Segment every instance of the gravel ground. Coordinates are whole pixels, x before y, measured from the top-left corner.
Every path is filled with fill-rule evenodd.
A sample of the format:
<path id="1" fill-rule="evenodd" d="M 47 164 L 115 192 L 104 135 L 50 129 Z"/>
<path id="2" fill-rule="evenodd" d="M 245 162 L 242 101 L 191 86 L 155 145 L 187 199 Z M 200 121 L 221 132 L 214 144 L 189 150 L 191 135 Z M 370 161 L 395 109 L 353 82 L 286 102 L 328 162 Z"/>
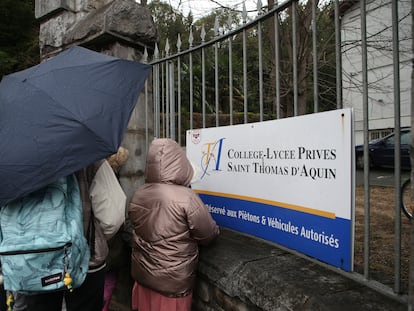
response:
<path id="1" fill-rule="evenodd" d="M 394 250 L 395 238 L 394 217 L 395 213 L 394 200 L 394 189 L 390 187 L 372 186 L 370 193 L 370 221 L 371 225 L 370 232 L 370 262 L 371 278 L 393 287 L 394 281 L 395 267 Z M 356 191 L 355 231 L 355 246 L 354 250 L 355 268 L 356 272 L 363 274 L 364 256 L 364 244 L 363 240 L 364 234 L 364 191 L 363 186 L 357 186 Z M 403 213 L 400 213 L 402 222 L 401 235 L 401 245 L 402 249 L 401 258 L 401 287 L 404 292 L 407 290 L 408 280 L 409 247 L 410 241 L 409 233 L 410 229 L 410 222 Z"/>

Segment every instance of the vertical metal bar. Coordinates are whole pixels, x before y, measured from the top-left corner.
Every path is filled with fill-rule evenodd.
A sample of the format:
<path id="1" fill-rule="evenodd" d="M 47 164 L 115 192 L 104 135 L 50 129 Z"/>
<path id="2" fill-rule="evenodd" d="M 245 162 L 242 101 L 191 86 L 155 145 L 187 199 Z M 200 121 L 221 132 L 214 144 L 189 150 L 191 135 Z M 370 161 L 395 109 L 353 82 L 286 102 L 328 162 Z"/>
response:
<path id="1" fill-rule="evenodd" d="M 190 52 L 189 55 L 189 72 L 190 78 L 189 76 L 190 90 L 190 98 L 189 103 L 190 107 L 190 129 L 193 129 L 193 104 L 194 106 L 193 99 L 193 65 L 192 52 Z M 189 41 L 189 45 L 190 49 L 192 48 L 193 44 L 193 39 L 192 28 L 190 28 Z"/>
<path id="2" fill-rule="evenodd" d="M 258 59 L 259 65 L 259 97 L 260 117 L 259 121 L 263 121 L 263 65 L 262 44 L 262 23 L 263 22 L 259 21 L 257 26 L 258 30 L 258 49 L 259 49 L 258 53 L 259 61 Z"/>
<path id="3" fill-rule="evenodd" d="M 155 70 L 156 68 L 156 75 L 155 79 L 156 83 L 156 94 L 155 113 L 155 128 L 156 126 L 155 135 L 156 137 L 160 137 L 160 71 L 159 64 L 157 64 Z"/>
<path id="4" fill-rule="evenodd" d="M 171 62 L 169 62 L 169 91 L 170 91 L 169 95 L 170 99 L 169 98 L 170 106 L 170 110 L 169 108 L 170 114 L 170 138 L 176 141 L 175 117 L 176 119 L 175 106 L 175 86 L 174 88 L 175 81 L 174 76 L 175 78 L 174 65 L 174 64 L 171 60 Z"/>
<path id="5" fill-rule="evenodd" d="M 181 59 L 179 56 L 177 59 L 177 102 L 178 108 L 177 106 L 178 122 L 178 127 L 177 131 L 178 137 L 178 142 L 181 146 L 181 130 L 182 132 L 181 119 Z"/>
<path id="6" fill-rule="evenodd" d="M 408 311 L 414 311 L 414 249 L 411 247 L 409 259 L 409 267 L 408 298 Z M 411 97 L 410 101 L 411 105 L 411 129 L 413 129 L 414 127 L 414 114 L 412 113 L 414 110 L 414 70 L 411 70 Z M 414 222 L 411 220 L 410 229 L 410 239 L 411 245 L 413 245 L 414 239 Z M 411 31 L 412 37 L 414 34 L 414 14 L 411 14 Z M 414 150 L 413 149 L 414 145 L 414 138 L 412 133 L 410 139 L 410 150 Z M 412 167 L 410 174 L 411 180 L 414 180 L 414 171 Z M 414 11 L 414 0 L 411 0 L 411 10 Z M 411 40 L 411 47 L 414 52 L 414 40 Z M 410 158 L 412 162 L 412 160 L 414 155 L 411 151 Z M 411 65 L 414 67 L 414 57 L 411 61 Z M 413 190 L 411 186 L 411 196 L 413 196 Z M 411 134 L 413 131 L 411 130 Z"/>
<path id="7" fill-rule="evenodd" d="M 247 31 L 245 26 L 243 28 L 243 82 L 243 104 L 244 124 L 248 123 L 248 96 L 247 89 L 248 91 L 247 80 Z M 243 4 L 243 9 L 242 18 L 244 26 L 246 24 L 247 20 L 247 12 L 245 2 Z"/>
<path id="8" fill-rule="evenodd" d="M 162 116 L 162 137 L 166 137 L 166 119 L 165 104 L 166 96 L 165 92 L 166 88 L 165 83 L 165 63 L 164 61 L 161 65 L 161 106 L 160 113 Z"/>
<path id="9" fill-rule="evenodd" d="M 215 57 L 215 109 L 215 124 L 217 128 L 219 125 L 219 68 L 218 55 L 219 41 L 216 41 L 214 45 Z M 218 16 L 216 16 L 215 20 L 214 29 L 215 39 L 218 40 L 219 34 L 219 25 Z"/>
<path id="10" fill-rule="evenodd" d="M 160 99 L 159 104 L 159 117 L 160 115 L 159 122 L 159 137 L 162 137 L 162 135 L 164 128 L 163 124 L 164 120 L 163 118 L 164 118 L 162 111 L 163 111 L 163 100 L 164 102 L 163 93 L 163 87 L 164 89 L 163 80 L 163 68 L 164 64 L 160 62 L 159 67 L 159 84 L 160 88 L 159 99 Z"/>
<path id="11" fill-rule="evenodd" d="M 342 70 L 341 47 L 341 25 L 339 11 L 339 0 L 335 0 L 334 2 L 335 22 L 335 30 L 336 52 L 336 90 L 337 104 L 337 108 L 339 109 L 343 108 L 342 93 Z"/>
<path id="12" fill-rule="evenodd" d="M 219 72 L 218 51 L 218 47 L 219 43 L 217 41 L 214 46 L 215 46 L 215 111 L 216 115 L 215 119 L 216 123 L 216 127 L 220 126 L 219 125 Z"/>
<path id="13" fill-rule="evenodd" d="M 159 64 L 156 64 L 153 68 L 153 81 L 154 95 L 153 93 L 154 99 L 154 137 L 159 137 L 160 133 L 160 122 L 159 118 L 160 98 L 160 84 L 159 77 L 160 79 L 159 72 Z"/>
<path id="14" fill-rule="evenodd" d="M 157 137 L 158 133 L 157 134 L 158 129 L 158 125 L 156 121 L 157 119 L 157 111 L 159 88 L 157 78 L 158 78 L 157 75 L 158 64 L 157 64 L 155 65 L 154 65 L 152 70 L 153 76 L 152 74 L 153 80 L 153 111 L 154 137 Z"/>
<path id="15" fill-rule="evenodd" d="M 172 69 L 171 65 L 171 61 L 167 61 L 165 64 L 166 68 L 165 67 L 166 72 L 165 77 L 166 93 L 166 103 L 165 107 L 166 111 L 166 137 L 171 137 L 173 129 L 171 126 L 171 121 L 173 117 L 171 113 L 171 107 L 173 106 L 174 100 L 173 95 L 172 97 L 173 88 L 171 82 L 171 74 L 170 74 Z M 169 56 L 170 46 L 168 38 L 167 38 L 165 46 L 165 56 Z"/>
<path id="16" fill-rule="evenodd" d="M 145 97 L 145 148 L 146 152 L 148 150 L 149 142 L 149 128 L 148 111 L 148 107 L 149 103 L 148 96 L 148 79 L 145 83 L 145 87 L 144 91 Z"/>
<path id="17" fill-rule="evenodd" d="M 205 47 L 203 46 L 201 50 L 202 72 L 201 71 L 202 77 L 201 81 L 202 83 L 202 116 L 203 128 L 207 127 L 206 126 L 206 90 L 205 65 Z M 203 32 L 202 30 L 202 43 L 204 43 L 204 39 Z M 204 31 L 204 27 L 203 25 L 203 29 Z"/>
<path id="18" fill-rule="evenodd" d="M 296 1 L 292 2 L 292 51 L 293 73 L 293 83 L 294 105 L 294 116 L 298 116 L 298 75 L 297 66 L 298 68 L 297 61 L 297 37 L 296 30 L 297 32 L 296 25 L 296 16 L 297 12 L 296 7 L 297 4 Z"/>
<path id="19" fill-rule="evenodd" d="M 149 150 L 148 149 L 149 141 L 149 129 L 148 110 L 149 101 L 148 96 L 148 80 L 149 82 L 148 78 L 145 82 L 144 89 L 145 99 L 144 103 L 145 107 L 145 151 Z M 144 50 L 143 58 L 142 59 L 143 63 L 148 63 L 148 54 L 147 47 L 145 47 Z"/>
<path id="20" fill-rule="evenodd" d="M 190 108 L 190 129 L 193 129 L 193 105 L 194 107 L 193 99 L 194 95 L 193 94 L 193 67 L 192 52 L 190 52 L 189 57 L 189 72 L 190 76 L 189 80 L 190 86 L 190 102 L 189 100 Z"/>
<path id="21" fill-rule="evenodd" d="M 164 137 L 170 137 L 170 117 L 171 119 L 170 110 L 170 103 L 171 99 L 170 88 L 170 62 L 166 62 L 165 65 L 165 121 L 165 128 L 166 128 Z"/>
<path id="22" fill-rule="evenodd" d="M 230 121 L 230 125 L 233 125 L 233 76 L 232 57 L 232 38 L 231 35 L 228 39 L 229 44 L 228 48 L 229 58 L 229 64 L 228 62 L 229 68 L 229 111 Z"/>
<path id="23" fill-rule="evenodd" d="M 178 108 L 177 106 L 177 110 L 178 121 L 177 119 L 178 124 L 177 127 L 178 143 L 181 147 L 181 58 L 178 54 L 177 59 L 177 102 Z M 181 38 L 180 34 L 178 34 L 177 39 L 177 53 L 181 52 Z"/>
<path id="24" fill-rule="evenodd" d="M 156 73 L 158 64 L 157 64 L 153 66 L 152 70 L 152 74 L 153 84 L 152 82 L 153 88 L 153 111 L 154 137 L 158 136 L 157 135 L 157 124 L 156 120 L 157 116 L 157 101 L 158 101 L 157 97 L 159 89 L 158 90 L 157 79 L 157 75 Z"/>
<path id="25" fill-rule="evenodd" d="M 228 36 L 228 53 L 229 59 L 228 57 L 229 75 L 229 124 L 233 126 L 233 66 L 232 55 L 233 57 L 232 48 L 232 36 Z M 231 15 L 229 12 L 228 21 L 228 28 L 230 32 L 232 28 L 232 20 Z"/>
<path id="26" fill-rule="evenodd" d="M 317 8 L 315 0 L 312 0 L 312 30 L 313 52 L 313 80 L 314 102 L 314 112 L 318 112 L 319 110 L 319 104 L 318 97 L 319 99 L 318 84 L 318 64 L 317 43 L 317 11 L 316 13 Z"/>
<path id="27" fill-rule="evenodd" d="M 153 106 L 154 112 L 153 110 L 154 118 L 154 135 L 155 137 L 159 137 L 160 128 L 160 117 L 159 113 L 160 99 L 159 68 L 159 64 L 156 64 L 153 69 L 153 88 L 154 108 Z M 154 55 L 154 59 L 157 60 L 159 59 L 159 53 L 158 46 L 159 45 L 155 44 Z"/>
<path id="28" fill-rule="evenodd" d="M 395 234 L 394 238 L 395 248 L 395 262 L 394 267 L 395 271 L 394 282 L 394 291 L 399 294 L 401 290 L 401 213 L 400 209 L 401 203 L 401 194 L 399 190 L 401 186 L 401 177 L 400 138 L 401 134 L 400 129 L 400 119 L 401 115 L 400 106 L 400 71 L 399 67 L 400 63 L 399 54 L 399 28 L 398 0 L 392 0 L 392 31 L 393 53 L 393 66 L 394 88 L 394 109 L 395 145 L 395 150 L 394 148 L 395 156 L 394 158 L 395 162 L 394 166 L 395 184 Z"/>
<path id="29" fill-rule="evenodd" d="M 206 126 L 206 109 L 205 104 L 206 106 L 206 100 L 205 81 L 205 48 L 203 47 L 201 51 L 202 53 L 202 116 L 203 128 L 207 127 Z"/>
<path id="30" fill-rule="evenodd" d="M 363 99 L 364 142 L 364 216 L 365 214 L 364 223 L 364 275 L 367 280 L 370 276 L 370 205 L 370 196 L 369 163 L 369 129 L 368 98 L 368 86 L 367 63 L 367 56 L 366 11 L 366 0 L 361 0 L 360 4 L 361 20 L 361 43 L 362 65 Z"/>
<path id="31" fill-rule="evenodd" d="M 181 130 L 182 126 L 181 115 L 181 57 L 177 55 L 177 102 L 178 108 L 177 106 L 178 123 L 177 132 L 179 145 L 181 145 Z M 181 38 L 179 33 L 177 39 L 177 44 L 176 44 L 178 54 L 181 50 Z"/>
<path id="32" fill-rule="evenodd" d="M 275 69 L 276 91 L 276 115 L 279 120 L 281 116 L 280 111 L 281 110 L 280 103 L 280 69 L 279 71 L 280 65 L 280 39 L 279 22 L 280 24 L 279 15 L 279 11 L 274 12 L 274 18 L 275 40 Z M 277 5 L 277 0 L 276 3 Z"/>

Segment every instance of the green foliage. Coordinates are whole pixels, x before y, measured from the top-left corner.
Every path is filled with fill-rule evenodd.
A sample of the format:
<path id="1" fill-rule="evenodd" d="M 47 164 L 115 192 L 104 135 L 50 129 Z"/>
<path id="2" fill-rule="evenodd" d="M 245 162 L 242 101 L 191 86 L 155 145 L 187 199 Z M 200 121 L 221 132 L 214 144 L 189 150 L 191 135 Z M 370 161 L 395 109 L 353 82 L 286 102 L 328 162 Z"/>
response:
<path id="1" fill-rule="evenodd" d="M 155 0 L 148 4 L 147 8 L 151 11 L 154 20 L 157 25 L 160 38 L 159 46 L 160 50 L 163 50 L 166 44 L 167 38 L 170 45 L 171 50 L 176 51 L 176 44 L 178 36 L 183 34 L 188 33 L 188 20 L 192 20 L 192 17 L 190 16 L 186 19 L 182 14 L 174 9 L 168 4 L 159 0 Z"/>
<path id="2" fill-rule="evenodd" d="M 36 64 L 39 62 L 38 27 L 38 23 L 34 16 L 34 1 L 22 0 L 1 0 L 0 5 L 0 77 L 9 73 L 21 70 Z"/>

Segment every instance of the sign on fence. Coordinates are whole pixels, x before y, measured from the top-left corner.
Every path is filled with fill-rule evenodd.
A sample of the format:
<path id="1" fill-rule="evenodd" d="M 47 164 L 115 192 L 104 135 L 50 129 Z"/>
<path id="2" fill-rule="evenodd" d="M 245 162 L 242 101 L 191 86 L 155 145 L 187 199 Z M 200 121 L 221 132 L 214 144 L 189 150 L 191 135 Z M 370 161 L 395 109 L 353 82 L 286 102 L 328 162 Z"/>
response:
<path id="1" fill-rule="evenodd" d="M 354 175 L 352 167 L 353 147 L 352 109 L 337 110 L 283 119 L 238 125 L 192 130 L 187 131 L 186 149 L 188 158 L 202 169 L 201 180 L 191 186 L 207 205 L 213 217 L 219 225 L 259 237 L 279 244 L 348 271 L 353 270 L 353 252 L 354 206 L 353 193 Z"/>

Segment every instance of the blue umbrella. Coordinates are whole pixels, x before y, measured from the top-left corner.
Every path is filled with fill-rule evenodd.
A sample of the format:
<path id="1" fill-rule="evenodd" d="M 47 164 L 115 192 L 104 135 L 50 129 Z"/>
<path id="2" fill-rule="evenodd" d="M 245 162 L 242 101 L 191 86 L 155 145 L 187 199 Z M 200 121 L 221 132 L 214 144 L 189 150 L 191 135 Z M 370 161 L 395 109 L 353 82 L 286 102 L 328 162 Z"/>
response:
<path id="1" fill-rule="evenodd" d="M 40 188 L 63 176 L 68 175 L 98 160 L 117 152 L 124 135 L 130 117 L 150 71 L 151 66 L 106 55 L 77 46 L 68 49 L 54 57 L 31 68 L 5 76 L 0 83 L 0 206 Z"/>

